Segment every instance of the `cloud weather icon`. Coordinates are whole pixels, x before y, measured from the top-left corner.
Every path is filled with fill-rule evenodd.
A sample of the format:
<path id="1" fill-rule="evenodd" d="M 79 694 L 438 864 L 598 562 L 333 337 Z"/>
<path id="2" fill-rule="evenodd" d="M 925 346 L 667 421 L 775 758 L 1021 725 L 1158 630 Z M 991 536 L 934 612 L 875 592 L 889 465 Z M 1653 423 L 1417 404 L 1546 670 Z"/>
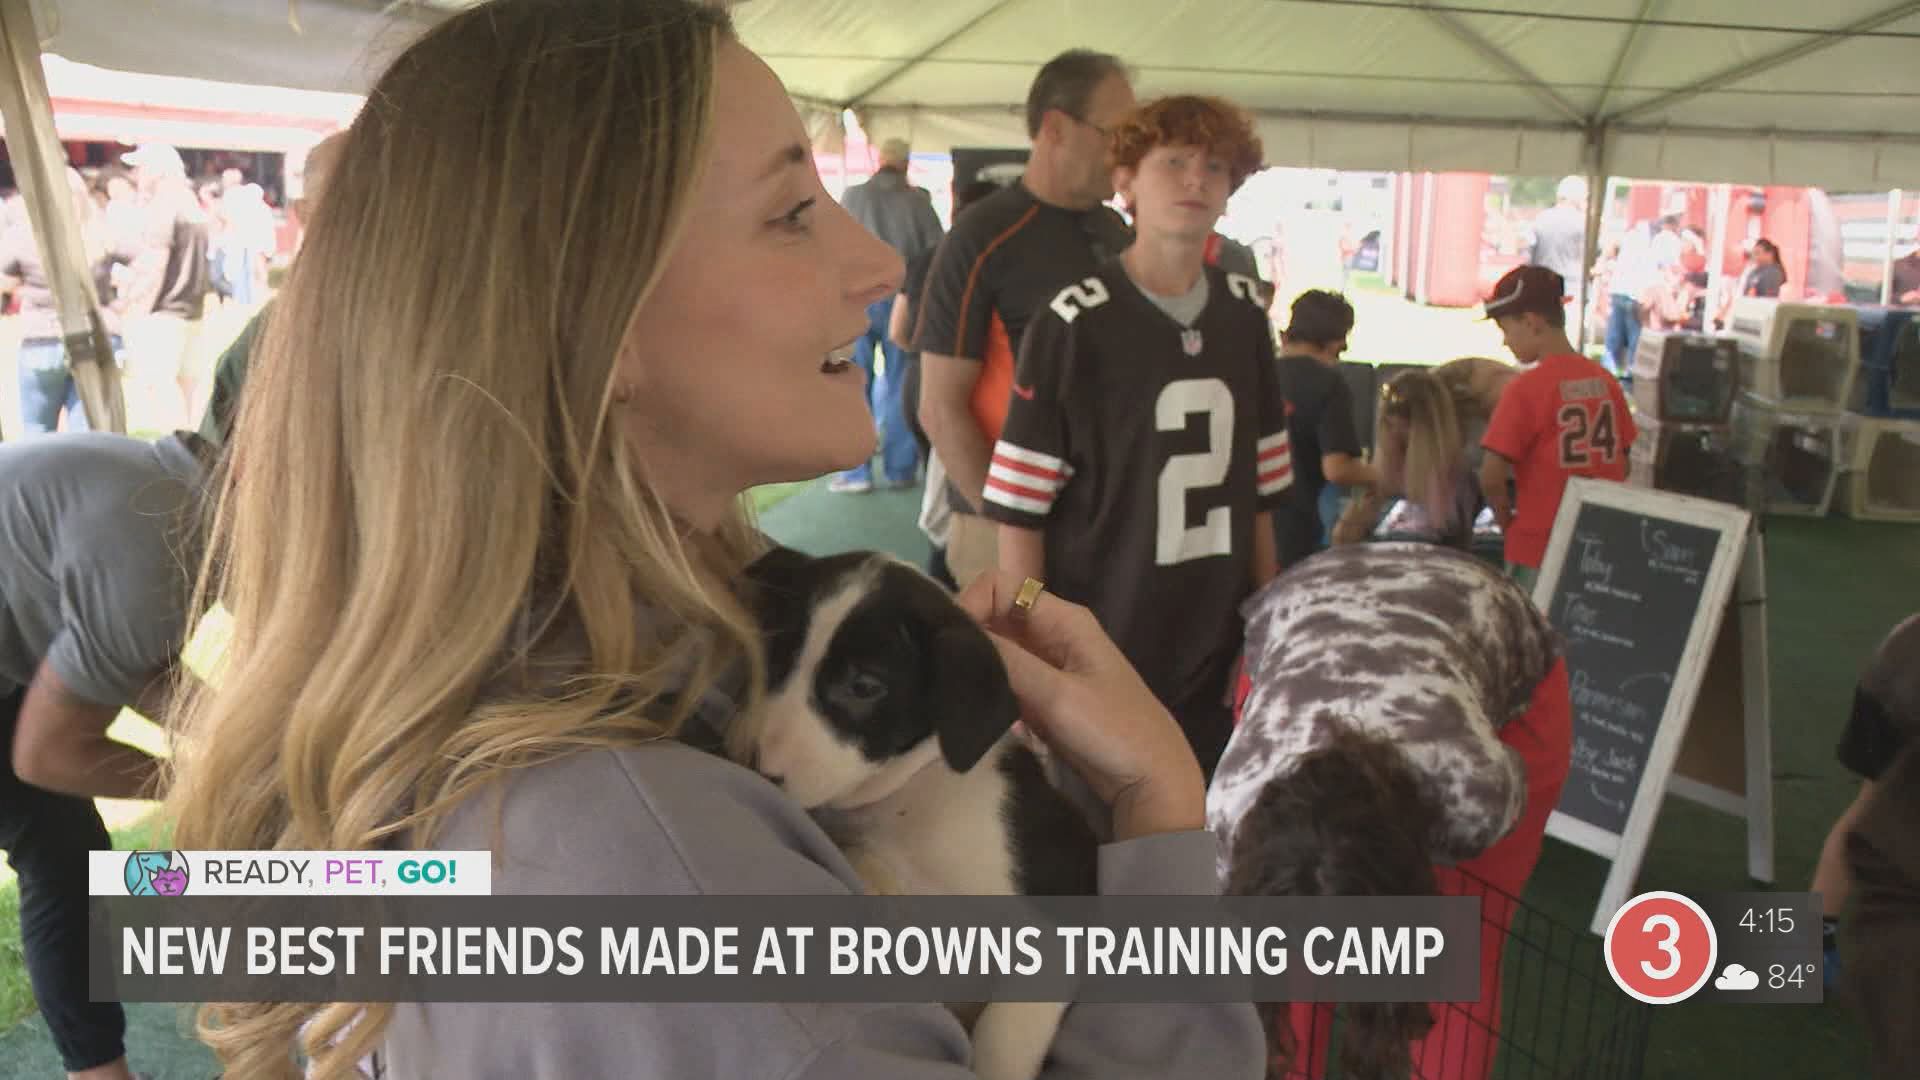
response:
<path id="1" fill-rule="evenodd" d="M 1760 980 L 1758 973 L 1736 963 L 1728 965 L 1714 983 L 1716 989 L 1724 991 L 1750 991 L 1758 988 Z"/>

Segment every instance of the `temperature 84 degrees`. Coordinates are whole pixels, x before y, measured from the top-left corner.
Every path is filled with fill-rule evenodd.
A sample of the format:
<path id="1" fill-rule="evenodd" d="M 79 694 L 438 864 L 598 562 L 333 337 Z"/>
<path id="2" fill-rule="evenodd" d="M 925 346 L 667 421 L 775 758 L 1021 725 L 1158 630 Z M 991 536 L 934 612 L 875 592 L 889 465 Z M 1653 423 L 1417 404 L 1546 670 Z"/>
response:
<path id="1" fill-rule="evenodd" d="M 1621 991 L 1646 1004 L 1660 1005 L 1679 1003 L 1696 994 L 1714 974 L 1720 945 L 1712 922 L 1698 903 L 1677 893 L 1649 891 L 1631 899 L 1614 914 L 1604 935 L 1603 952 L 1609 972 Z"/>
<path id="2" fill-rule="evenodd" d="M 1818 986 L 1821 977 L 1816 964 L 1808 962 L 1796 964 L 1770 964 L 1764 985 L 1773 990 L 1782 990 L 1787 989 L 1804 990 L 1810 982 Z"/>

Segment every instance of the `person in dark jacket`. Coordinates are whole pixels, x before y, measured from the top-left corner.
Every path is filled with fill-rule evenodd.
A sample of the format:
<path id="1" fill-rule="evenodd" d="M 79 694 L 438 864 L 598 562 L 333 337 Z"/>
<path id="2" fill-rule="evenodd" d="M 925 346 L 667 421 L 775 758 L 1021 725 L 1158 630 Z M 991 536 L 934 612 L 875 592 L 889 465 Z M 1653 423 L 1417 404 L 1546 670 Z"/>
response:
<path id="1" fill-rule="evenodd" d="M 1873 1076 L 1883 1079 L 1920 1077 L 1920 1029 L 1913 1021 L 1920 1013 L 1920 614 L 1903 621 L 1884 641 L 1859 682 L 1853 712 L 1841 744 L 1841 761 L 1863 778 L 1859 797 L 1834 827 L 1845 856 L 1836 880 L 1828 856 L 1836 846 L 1830 838 L 1815 885 L 1829 914 L 1851 905 L 1840 926 L 1841 990 L 1866 1020 L 1873 1047 Z"/>

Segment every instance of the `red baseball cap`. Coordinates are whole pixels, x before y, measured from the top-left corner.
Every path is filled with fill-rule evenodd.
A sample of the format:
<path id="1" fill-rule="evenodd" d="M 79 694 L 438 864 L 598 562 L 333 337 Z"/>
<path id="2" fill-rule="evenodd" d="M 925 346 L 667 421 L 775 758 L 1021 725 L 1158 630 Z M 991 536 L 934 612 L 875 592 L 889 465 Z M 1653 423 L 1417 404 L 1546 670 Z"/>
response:
<path id="1" fill-rule="evenodd" d="M 1547 314 L 1561 309 L 1567 299 L 1564 278 L 1558 273 L 1541 265 L 1523 265 L 1514 268 L 1501 277 L 1494 287 L 1492 295 L 1485 301 L 1483 320 L 1529 312 Z"/>

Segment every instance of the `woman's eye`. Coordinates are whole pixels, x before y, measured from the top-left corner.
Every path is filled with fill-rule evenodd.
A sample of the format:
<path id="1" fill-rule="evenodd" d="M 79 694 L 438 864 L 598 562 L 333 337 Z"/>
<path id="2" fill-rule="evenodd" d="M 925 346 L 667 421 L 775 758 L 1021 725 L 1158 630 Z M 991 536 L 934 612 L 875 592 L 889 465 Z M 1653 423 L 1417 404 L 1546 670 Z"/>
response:
<path id="1" fill-rule="evenodd" d="M 775 220 L 773 224 L 783 229 L 804 233 L 808 226 L 807 217 L 816 204 L 815 198 L 808 198 L 799 203 L 788 212 Z"/>

